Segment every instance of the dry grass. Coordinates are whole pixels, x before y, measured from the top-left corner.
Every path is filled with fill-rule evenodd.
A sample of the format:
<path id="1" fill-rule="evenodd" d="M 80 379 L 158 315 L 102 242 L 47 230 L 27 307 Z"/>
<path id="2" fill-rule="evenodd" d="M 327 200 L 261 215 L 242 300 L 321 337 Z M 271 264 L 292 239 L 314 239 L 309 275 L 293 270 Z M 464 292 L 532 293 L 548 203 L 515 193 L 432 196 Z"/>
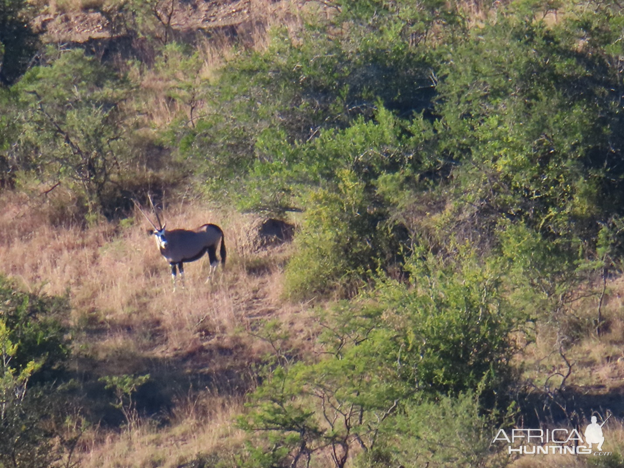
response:
<path id="1" fill-rule="evenodd" d="M 598 296 L 591 297 L 566 316 L 558 320 L 537 322 L 535 333 L 535 342 L 525 347 L 516 359 L 525 366 L 525 377 L 532 380 L 538 387 L 544 385 L 549 377 L 553 376 L 549 382 L 552 389 L 562 384 L 562 376 L 556 376 L 557 373 L 566 375 L 568 371 L 567 358 L 572 368 L 565 385 L 590 388 L 599 388 L 606 392 L 613 390 L 619 391 L 624 375 L 624 352 L 621 347 L 624 343 L 624 277 L 619 277 L 611 280 L 608 284 L 602 308 L 602 317 L 606 324 L 599 336 L 596 332 Z"/>
<path id="2" fill-rule="evenodd" d="M 203 455 L 220 454 L 226 457 L 242 445 L 243 435 L 232 423 L 243 407 L 245 390 L 254 384 L 245 374 L 250 363 L 258 362 L 268 347 L 252 337 L 259 318 L 279 318 L 296 339 L 298 349 L 305 349 L 314 338 L 306 308 L 282 300 L 283 266 L 289 255 L 290 245 L 262 248 L 257 234 L 260 220 L 253 216 L 221 211 L 196 200 L 168 204 L 162 216 L 169 227 L 195 227 L 211 221 L 224 229 L 228 255 L 227 265 L 206 284 L 209 268 L 206 259 L 186 265 L 186 288 L 173 292 L 169 269 L 146 230 L 150 225 L 139 215 L 117 224 L 100 221 L 88 228 L 72 222 L 71 197 L 60 188 L 44 198 L 33 188 L 31 194 L 6 192 L 0 195 L 0 242 L 1 272 L 18 280 L 25 288 L 63 295 L 69 287 L 72 307 L 72 322 L 76 329 L 76 370 L 88 369 L 96 375 L 151 373 L 159 385 L 174 393 L 173 405 L 166 415 L 167 425 L 161 428 L 145 422 L 121 431 L 92 428 L 85 433 L 77 454 L 81 466 L 127 466 L 130 459 L 133 466 L 177 466 Z M 624 376 L 624 279 L 610 282 L 603 311 L 610 327 L 599 338 L 590 328 L 572 345 L 565 347 L 565 357 L 574 365 L 566 385 L 605 395 L 621 395 Z M 566 364 L 559 352 L 560 334 L 554 324 L 540 323 L 534 344 L 527 346 L 517 360 L 525 365 L 525 375 L 541 389 L 550 375 L 567 372 Z M 577 468 L 588 466 L 584 457 L 530 457 L 519 458 L 512 466 L 519 468 L 550 466 Z M 624 428 L 614 417 L 607 427 L 606 451 L 624 452 Z M 597 312 L 591 303 L 576 312 L 585 324 Z M 554 390 L 562 381 L 558 376 L 548 382 Z M 203 386 L 189 387 L 192 377 L 204 382 Z M 240 382 L 249 386 L 241 391 Z"/>
<path id="3" fill-rule="evenodd" d="M 173 422 L 165 428 L 157 429 L 146 424 L 122 433 L 102 433 L 93 429 L 84 434 L 77 455 L 82 468 L 103 468 L 127 466 L 130 460 L 133 466 L 144 467 L 154 466 L 176 467 L 193 461 L 206 454 L 219 454 L 224 457 L 237 452 L 244 440 L 244 432 L 234 426 L 234 419 L 242 410 L 242 402 L 240 398 L 223 397 L 207 394 L 202 394 L 179 404 Z"/>
<path id="4" fill-rule="evenodd" d="M 228 253 L 228 264 L 207 282 L 209 267 L 206 261 L 187 264 L 185 289 L 179 288 L 174 294 L 168 264 L 162 259 L 146 229 L 149 225 L 139 216 L 134 223 L 113 224 L 102 222 L 88 229 L 76 225 L 54 226 L 48 222 L 49 212 L 54 209 L 51 203 L 35 206 L 39 200 L 29 199 L 26 195 L 4 194 L 6 208 L 0 215 L 0 255 L 3 259 L 1 272 L 18 279 L 25 287 L 60 296 L 70 289 L 75 323 L 93 322 L 93 314 L 114 332 L 115 327 L 135 330 L 150 326 L 158 326 L 164 342 L 170 350 L 191 346 L 201 333 L 227 334 L 244 325 L 250 302 L 256 310 L 261 302 L 268 313 L 281 307 L 279 288 L 282 272 L 279 255 L 284 255 L 283 248 L 271 252 L 257 251 L 250 233 L 256 222 L 256 218 L 230 213 L 223 213 L 194 205 L 184 204 L 170 208 L 163 214 L 169 227 L 196 227 L 209 222 L 223 226 Z M 247 271 L 248 264 L 264 263 L 261 270 Z"/>
<path id="5" fill-rule="evenodd" d="M 17 279 L 25 288 L 61 295 L 69 288 L 72 307 L 72 322 L 76 329 L 76 370 L 88 368 L 97 375 L 150 373 L 165 392 L 174 393 L 173 403 L 165 417 L 167 424 L 159 427 L 141 420 L 130 430 L 88 429 L 76 453 L 82 467 L 96 467 L 135 466 L 177 466 L 207 455 L 230 457 L 241 448 L 244 436 L 232 423 L 243 409 L 244 393 L 254 381 L 245 376 L 249 363 L 258 362 L 268 346 L 252 336 L 259 319 L 279 317 L 298 342 L 294 345 L 303 350 L 313 341 L 312 327 L 304 307 L 283 301 L 281 292 L 284 264 L 289 255 L 290 245 L 262 248 L 257 234 L 260 220 L 254 216 L 216 210 L 198 200 L 168 204 L 162 216 L 169 227 L 195 227 L 211 221 L 224 229 L 228 255 L 227 265 L 206 284 L 209 268 L 206 259 L 186 265 L 186 288 L 173 292 L 169 269 L 146 230 L 150 225 L 139 215 L 119 223 L 99 222 L 88 228 L 72 222 L 71 197 L 60 189 L 44 199 L 33 189 L 32 194 L 4 192 L 0 197 L 0 242 L 1 272 Z M 610 327 L 600 338 L 589 330 L 564 352 L 574 368 L 566 384 L 602 394 L 621 394 L 624 375 L 624 280 L 610 282 L 604 312 Z M 560 335 L 553 324 L 539 325 L 536 343 L 529 345 L 518 358 L 525 366 L 525 375 L 541 387 L 549 375 L 566 371 L 565 362 L 559 353 Z M 526 456 L 511 465 L 517 468 L 553 466 L 575 468 L 588 466 L 584 457 Z M 607 427 L 605 451 L 624 452 L 624 427 L 614 417 Z M 588 317 L 596 313 L 594 306 L 583 308 Z M 559 386 L 561 379 L 557 377 L 550 381 L 552 389 Z M 203 382 L 203 386 L 188 386 L 192 379 Z"/>
<path id="6" fill-rule="evenodd" d="M 301 342 L 310 342 L 311 334 L 303 307 L 282 301 L 281 288 L 284 263 L 289 254 L 289 245 L 260 249 L 257 235 L 258 219 L 251 216 L 219 211 L 197 201 L 169 205 L 163 214 L 168 227 L 194 227 L 213 222 L 223 227 L 228 253 L 228 263 L 206 283 L 209 267 L 207 259 L 186 265 L 186 287 L 173 290 L 169 267 L 157 250 L 153 238 L 146 233 L 149 224 L 139 215 L 119 223 L 99 222 L 87 229 L 58 214 L 58 198 L 66 196 L 61 190 L 51 193 L 49 201 L 37 194 L 2 193 L 0 203 L 5 207 L 0 213 L 0 273 L 11 276 L 25 288 L 55 295 L 69 293 L 72 310 L 71 320 L 75 330 L 75 360 L 72 366 L 78 374 L 87 371 L 94 376 L 150 373 L 164 395 L 177 394 L 165 430 L 143 424 L 121 433 L 94 429 L 85 434 L 81 455 L 81 466 L 121 466 L 131 457 L 136 466 L 173 466 L 181 461 L 239 444 L 242 434 L 232 426 L 232 419 L 241 412 L 244 392 L 254 383 L 249 373 L 249 365 L 262 359 L 269 347 L 247 332 L 255 330 L 259 319 L 278 318 L 288 323 Z M 194 390 L 188 384 L 193 381 L 204 382 Z"/>
<path id="7" fill-rule="evenodd" d="M 599 336 L 596 330 L 598 297 L 594 296 L 575 306 L 569 315 L 549 323 L 545 320 L 538 322 L 535 332 L 535 342 L 525 347 L 516 358 L 517 364 L 523 366 L 523 377 L 534 384 L 536 391 L 551 391 L 554 396 L 563 388 L 574 393 L 575 397 L 567 396 L 567 411 L 576 413 L 581 419 L 581 427 L 588 422 L 590 412 L 597 411 L 604 416 L 610 412 L 613 416 L 604 428 L 605 442 L 602 450 L 616 455 L 612 458 L 593 456 L 549 455 L 524 455 L 510 465 L 514 468 L 583 468 L 593 466 L 618 466 L 618 455 L 624 453 L 624 423 L 618 418 L 621 413 L 621 399 L 624 394 L 624 353 L 621 348 L 624 343 L 624 277 L 609 280 L 603 304 L 602 314 L 607 324 Z"/>
<path id="8" fill-rule="evenodd" d="M 141 112 L 146 122 L 158 128 L 166 128 L 174 119 L 184 116 L 192 125 L 197 118 L 208 113 L 221 111 L 208 108 L 202 94 L 202 86 L 217 78 L 220 69 L 240 53 L 241 46 L 248 50 L 262 51 L 268 48 L 270 40 L 268 31 L 275 27 L 286 27 L 293 37 L 302 26 L 301 15 L 310 10 L 310 7 L 293 0 L 287 0 L 276 3 L 270 0 L 252 0 L 245 7 L 246 15 L 238 26 L 236 38 L 225 34 L 213 33 L 209 39 L 199 35 L 197 45 L 195 49 L 196 57 L 190 59 L 182 55 L 178 55 L 171 51 L 169 59 L 161 65 L 160 69 L 133 70 L 130 77 L 141 86 Z M 171 90 L 186 88 L 192 80 L 194 95 L 177 92 L 178 99 L 171 98 Z"/>
<path id="9" fill-rule="evenodd" d="M 599 463 L 611 455 L 624 452 L 624 425 L 620 420 L 612 420 L 607 423 L 603 429 L 605 440 L 602 449 L 604 453 L 599 456 L 595 455 L 556 455 L 552 454 L 546 455 L 525 455 L 512 462 L 509 468 L 584 468 L 600 466 L 613 467 L 617 466 L 612 460 L 610 464 L 600 465 Z"/>
<path id="10" fill-rule="evenodd" d="M 76 455 L 82 467 L 155 466 L 180 466 L 202 455 L 220 453 L 228 456 L 241 447 L 244 435 L 232 422 L 243 409 L 245 388 L 232 391 L 250 363 L 258 362 L 268 347 L 251 336 L 259 320 L 278 317 L 295 338 L 297 349 L 309 347 L 314 335 L 305 307 L 282 301 L 283 266 L 290 253 L 289 246 L 259 248 L 256 217 L 217 210 L 198 201 L 174 203 L 163 212 L 169 227 L 195 227 L 208 222 L 220 225 L 225 230 L 229 264 L 207 283 L 208 263 L 206 259 L 186 266 L 186 288 L 173 293 L 168 265 L 157 252 L 152 238 L 145 234 L 147 223 L 140 217 L 118 224 L 102 221 L 87 228 L 75 222 L 72 196 L 60 187 L 47 197 L 38 196 L 36 186 L 31 193 L 0 193 L 0 273 L 10 275 L 26 289 L 59 295 L 69 291 L 76 337 L 76 371 L 84 371 L 86 366 L 96 375 L 151 373 L 178 390 L 163 428 L 144 421 L 122 431 L 93 427 L 84 434 Z M 126 105 L 139 107 L 147 128 L 165 128 L 182 115 L 190 119 L 190 104 L 171 97 L 171 90 L 193 76 L 196 89 L 216 78 L 219 70 L 239 52 L 236 45 L 225 36 L 198 42 L 196 73 L 166 72 L 141 67 L 130 71 L 130 78 L 142 88 L 139 99 Z M 564 351 L 573 366 L 567 385 L 620 394 L 624 371 L 624 277 L 611 282 L 604 312 L 611 326 L 600 338 L 590 332 Z M 305 11 L 298 1 L 251 0 L 250 5 L 254 20 L 239 31 L 239 40 L 249 49 L 263 51 L 269 46 L 268 30 L 274 26 L 286 27 L 295 40 Z M 525 366 L 525 376 L 542 389 L 549 377 L 568 370 L 560 352 L 560 337 L 555 326 L 540 323 L 536 343 L 527 347 L 517 361 Z M 586 457 L 524 457 L 513 463 L 514 468 L 566 467 L 577 468 L 589 466 Z M 48 13 L 77 12 L 111 3 L 117 0 L 56 0 L 48 4 Z M 624 452 L 624 427 L 614 418 L 609 425 L 604 450 Z M 466 4 L 476 25 L 485 15 L 475 2 Z M 180 382 L 192 376 L 208 384 L 195 389 Z M 194 118 L 209 110 L 198 95 Z M 304 2 L 307 8 L 328 12 L 314 2 Z M 561 376 L 548 381 L 552 389 L 561 384 Z M 584 308 L 586 316 L 596 313 L 593 307 Z"/>
<path id="11" fill-rule="evenodd" d="M 150 373 L 164 395 L 181 394 L 167 411 L 168 426 L 158 429 L 145 421 L 123 431 L 95 427 L 84 433 L 79 452 L 80 466 L 127 466 L 130 459 L 132 466 L 176 466 L 203 454 L 231 450 L 239 445 L 243 435 L 231 423 L 242 410 L 244 394 L 253 383 L 248 366 L 261 360 L 270 347 L 252 334 L 261 319 L 278 318 L 288 324 L 301 348 L 312 340 L 304 307 L 282 301 L 281 287 L 284 264 L 290 253 L 288 245 L 260 249 L 257 236 L 258 218 L 216 210 L 197 200 L 170 204 L 163 213 L 169 227 L 196 227 L 209 222 L 222 226 L 228 250 L 228 264 L 206 283 L 209 270 L 207 259 L 186 265 L 186 287 L 173 292 L 169 266 L 160 256 L 151 237 L 146 234 L 147 222 L 139 215 L 119 223 L 95 222 L 86 227 L 74 196 L 61 185 L 46 196 L 41 195 L 45 188 L 26 181 L 20 193 L 0 192 L 0 273 L 11 277 L 25 289 L 55 295 L 69 294 L 75 348 L 72 369 L 77 375 L 90 374 L 81 385 L 94 385 L 99 376 Z M 185 74 L 139 67 L 129 71 L 131 79 L 142 88 L 137 101 L 124 103 L 135 113 L 138 107 L 148 133 L 163 127 L 189 112 L 189 103 L 170 97 L 171 90 L 189 77 Z M 246 47 L 262 51 L 268 45 L 267 30 L 276 24 L 297 28 L 297 2 L 252 1 L 254 19 L 238 34 Z M 233 41 L 224 36 L 199 43 L 196 85 L 214 79 L 218 70 L 237 53 Z M 46 5 L 48 14 L 73 13 L 112 4 L 115 0 L 57 0 Z M 198 100 L 196 112 L 200 112 L 204 103 Z"/>

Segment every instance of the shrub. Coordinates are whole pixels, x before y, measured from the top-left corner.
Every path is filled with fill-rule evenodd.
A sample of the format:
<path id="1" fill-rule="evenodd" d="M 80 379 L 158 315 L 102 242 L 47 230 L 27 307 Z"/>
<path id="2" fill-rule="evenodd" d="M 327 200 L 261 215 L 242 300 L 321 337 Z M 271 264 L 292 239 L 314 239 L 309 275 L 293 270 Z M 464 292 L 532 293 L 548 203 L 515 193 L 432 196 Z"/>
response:
<path id="1" fill-rule="evenodd" d="M 16 147 L 16 160 L 20 169 L 31 171 L 56 182 L 61 181 L 85 198 L 89 211 L 97 211 L 104 199 L 107 189 L 114 181 L 125 159 L 124 124 L 120 106 L 126 94 L 125 84 L 115 74 L 79 49 L 72 50 L 59 54 L 52 49 L 48 49 L 49 65 L 35 67 L 26 74 L 16 87 L 21 102 L 16 112 L 19 123 L 20 132 Z"/>
<path id="2" fill-rule="evenodd" d="M 375 206 L 374 197 L 366 193 L 364 184 L 357 179 L 352 171 L 345 170 L 339 173 L 340 182 L 336 191 L 320 189 L 309 196 L 302 226 L 295 239 L 297 249 L 286 269 L 286 286 L 287 294 L 294 298 L 304 298 L 337 290 L 339 294 L 353 295 L 364 278 L 369 277 L 385 261 L 384 254 L 391 252 L 392 232 L 384 226 L 384 222 L 387 216 L 382 208 Z"/>
<path id="3" fill-rule="evenodd" d="M 68 341 L 64 333 L 64 329 L 59 320 L 67 309 L 67 298 L 50 298 L 19 292 L 5 280 L 0 277 L 0 433 L 0 465 L 10 467 L 26 466 L 41 467 L 48 466 L 59 457 L 60 446 L 54 441 L 58 434 L 52 429 L 56 425 L 47 423 L 57 416 L 57 389 L 51 380 L 64 362 L 68 353 Z"/>
<path id="4" fill-rule="evenodd" d="M 6 327 L 7 337 L 17 348 L 11 360 L 11 366 L 16 372 L 20 372 L 27 368 L 30 362 L 39 362 L 37 371 L 30 378 L 42 382 L 50 379 L 62 369 L 69 354 L 69 341 L 67 337 L 68 329 L 66 323 L 69 306 L 67 297 L 50 297 L 18 291 L 8 280 L 0 277 L 0 315 Z"/>
<path id="5" fill-rule="evenodd" d="M 497 264 L 481 264 L 470 248 L 460 248 L 456 260 L 443 260 L 420 251 L 406 262 L 406 269 L 410 274 L 408 283 L 382 278 L 374 290 L 321 316 L 322 329 L 320 359 L 316 362 L 303 361 L 273 369 L 252 398 L 248 415 L 241 419 L 241 426 L 252 432 L 267 434 L 264 441 L 257 440 L 258 451 L 268 450 L 267 439 L 274 450 L 273 463 L 307 463 L 326 447 L 330 447 L 335 467 L 344 467 L 357 451 L 364 451 L 363 461 L 383 463 L 379 458 L 407 460 L 402 454 L 422 453 L 437 463 L 445 457 L 457 460 L 464 466 L 491 456 L 486 425 L 495 419 L 478 416 L 484 401 L 496 391 L 504 391 L 511 378 L 510 360 L 515 350 L 512 334 L 522 326 L 526 315 L 513 309 L 505 297 Z M 450 450 L 434 453 L 432 448 L 440 439 L 421 437 L 415 424 L 436 405 L 440 421 L 430 425 L 450 425 L 453 429 L 443 433 L 457 443 L 475 443 L 470 451 Z M 405 435 L 405 444 L 393 451 L 393 443 Z"/>
<path id="6" fill-rule="evenodd" d="M 294 32 L 284 28 L 272 29 L 270 45 L 266 50 L 242 53 L 224 67 L 215 81 L 204 87 L 207 109 L 192 128 L 185 126 L 175 129 L 175 138 L 183 156 L 198 165 L 210 190 L 226 197 L 259 189 L 253 195 L 260 208 L 292 208 L 293 199 L 301 195 L 300 186 L 311 187 L 326 178 L 334 180 L 336 166 L 343 168 L 352 162 L 365 172 L 372 159 L 379 164 L 386 156 L 392 164 L 400 152 L 384 151 L 378 147 L 362 147 L 372 137 L 396 139 L 396 133 L 384 125 L 367 127 L 366 123 L 388 117 L 385 108 L 410 120 L 412 114 L 431 107 L 435 91 L 430 70 L 436 62 L 435 49 L 411 40 L 416 29 L 423 33 L 442 13 L 438 3 L 432 2 L 422 9 L 412 8 L 408 2 L 398 2 L 391 7 L 381 2 L 365 7 L 372 17 L 362 21 L 362 11 L 351 2 L 342 2 L 343 13 L 323 20 L 318 17 L 309 18 L 305 27 Z M 349 132 L 339 136 L 335 132 L 350 128 L 358 135 L 351 141 Z M 318 136 L 322 139 L 321 146 L 314 143 Z M 362 155 L 362 161 L 352 161 Z"/>
<path id="7" fill-rule="evenodd" d="M 378 445 L 375 450 L 365 453 L 358 458 L 358 468 L 396 467 L 415 468 L 425 465 L 432 468 L 453 466 L 466 468 L 479 467 L 502 468 L 508 465 L 511 457 L 492 445 L 493 428 L 510 423 L 513 412 L 501 415 L 496 412 L 484 412 L 477 393 L 470 391 L 454 397 L 443 396 L 432 400 L 424 400 L 418 399 L 406 405 L 403 411 L 394 418 L 383 428 Z"/>
<path id="8" fill-rule="evenodd" d="M 38 37 L 31 28 L 29 23 L 36 15 L 32 4 L 23 0 L 5 0 L 0 11 L 0 85 L 7 86 L 13 83 L 27 70 L 29 63 L 36 52 L 38 47 Z"/>
<path id="9" fill-rule="evenodd" d="M 616 107 L 620 96 L 614 92 L 619 73 L 613 66 L 605 44 L 615 39 L 616 20 L 610 23 L 612 16 L 604 12 L 603 20 L 599 28 L 592 13 L 583 13 L 579 22 L 567 19 L 554 28 L 523 14 L 498 15 L 495 21 L 474 30 L 467 40 L 453 51 L 452 58 L 440 72 L 446 77 L 439 82 L 438 126 L 441 147 L 456 164 L 454 171 L 454 199 L 457 203 L 456 217 L 463 212 L 476 213 L 470 219 L 491 228 L 502 218 L 521 221 L 551 239 L 559 238 L 574 242 L 574 237 L 586 240 L 597 236 L 598 220 L 604 222 L 614 213 L 620 213 L 624 191 L 621 182 L 622 167 L 612 155 L 622 151 L 622 119 Z M 588 46 L 579 49 L 578 43 L 587 39 Z"/>

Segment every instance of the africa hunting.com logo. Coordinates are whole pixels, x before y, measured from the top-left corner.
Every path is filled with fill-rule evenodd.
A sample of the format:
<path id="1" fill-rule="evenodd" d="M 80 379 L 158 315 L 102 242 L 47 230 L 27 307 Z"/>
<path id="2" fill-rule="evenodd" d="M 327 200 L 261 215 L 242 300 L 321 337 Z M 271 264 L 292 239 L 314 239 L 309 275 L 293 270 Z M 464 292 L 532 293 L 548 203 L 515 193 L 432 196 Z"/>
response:
<path id="1" fill-rule="evenodd" d="M 596 415 L 591 417 L 591 423 L 585 427 L 584 440 L 577 430 L 561 428 L 555 429 L 513 429 L 508 432 L 501 428 L 491 443 L 502 442 L 508 442 L 508 454 L 524 454 L 528 455 L 547 454 L 597 455 L 608 454 L 602 451 L 602 447 L 605 440 L 602 429 L 611 415 L 609 415 L 602 424 L 598 424 Z M 596 444 L 596 451 L 592 448 Z"/>

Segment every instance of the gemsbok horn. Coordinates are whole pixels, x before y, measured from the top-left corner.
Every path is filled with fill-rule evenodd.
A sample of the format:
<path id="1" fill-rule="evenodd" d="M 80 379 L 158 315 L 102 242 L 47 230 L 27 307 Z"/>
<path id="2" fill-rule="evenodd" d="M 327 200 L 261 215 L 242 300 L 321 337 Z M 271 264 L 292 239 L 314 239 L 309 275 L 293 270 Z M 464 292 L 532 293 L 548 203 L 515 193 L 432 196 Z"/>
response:
<path id="1" fill-rule="evenodd" d="M 184 274 L 183 263 L 192 262 L 200 259 L 207 251 L 211 267 L 210 271 L 211 275 L 218 265 L 217 248 L 220 242 L 220 252 L 221 262 L 224 266 L 226 259 L 226 249 L 224 241 L 224 234 L 221 228 L 214 224 L 205 224 L 194 230 L 178 229 L 166 230 L 166 224 L 162 223 L 150 196 L 148 195 L 151 206 L 158 223 L 158 228 L 150 219 L 137 201 L 133 200 L 136 206 L 154 229 L 151 234 L 155 236 L 157 245 L 161 254 L 170 264 L 173 283 L 175 290 L 176 278 L 176 268 L 184 282 Z"/>

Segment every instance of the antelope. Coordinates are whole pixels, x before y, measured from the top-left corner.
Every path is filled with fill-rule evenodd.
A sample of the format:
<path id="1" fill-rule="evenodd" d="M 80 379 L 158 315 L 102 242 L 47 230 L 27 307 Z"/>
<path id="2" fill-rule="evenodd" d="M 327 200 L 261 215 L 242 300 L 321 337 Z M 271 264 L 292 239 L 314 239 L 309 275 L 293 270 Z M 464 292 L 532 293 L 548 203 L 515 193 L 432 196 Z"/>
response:
<path id="1" fill-rule="evenodd" d="M 201 259 L 207 251 L 209 257 L 210 265 L 210 275 L 217 269 L 218 261 L 216 253 L 219 242 L 221 262 L 224 266 L 226 259 L 226 249 L 224 241 L 224 234 L 221 228 L 214 224 L 205 224 L 194 230 L 178 229 L 166 230 L 166 224 L 162 223 L 150 195 L 148 197 L 158 223 L 158 228 L 150 219 L 137 202 L 133 200 L 136 206 L 154 229 L 149 233 L 155 236 L 156 243 L 162 256 L 168 261 L 171 267 L 172 278 L 175 291 L 177 271 L 178 269 L 184 287 L 184 273 L 183 264 Z"/>

